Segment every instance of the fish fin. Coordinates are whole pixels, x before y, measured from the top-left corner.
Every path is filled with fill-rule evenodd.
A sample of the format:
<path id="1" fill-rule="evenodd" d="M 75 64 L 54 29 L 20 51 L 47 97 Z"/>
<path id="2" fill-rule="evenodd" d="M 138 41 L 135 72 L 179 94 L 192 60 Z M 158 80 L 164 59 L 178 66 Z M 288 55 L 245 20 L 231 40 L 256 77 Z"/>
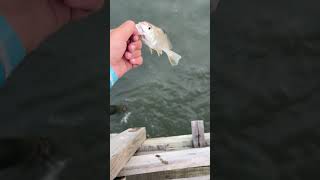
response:
<path id="1" fill-rule="evenodd" d="M 148 48 L 150 49 L 150 53 L 153 54 L 152 48 Z"/>
<path id="2" fill-rule="evenodd" d="M 161 50 L 156 50 L 156 51 L 159 57 L 162 53 L 162 51 Z"/>
<path id="3" fill-rule="evenodd" d="M 178 54 L 170 50 L 166 49 L 164 49 L 164 51 L 167 55 L 170 63 L 172 66 L 178 65 L 179 61 L 181 58 L 182 57 Z"/>
<path id="4" fill-rule="evenodd" d="M 161 28 L 165 35 L 166 34 L 167 34 L 166 30 L 163 28 Z"/>

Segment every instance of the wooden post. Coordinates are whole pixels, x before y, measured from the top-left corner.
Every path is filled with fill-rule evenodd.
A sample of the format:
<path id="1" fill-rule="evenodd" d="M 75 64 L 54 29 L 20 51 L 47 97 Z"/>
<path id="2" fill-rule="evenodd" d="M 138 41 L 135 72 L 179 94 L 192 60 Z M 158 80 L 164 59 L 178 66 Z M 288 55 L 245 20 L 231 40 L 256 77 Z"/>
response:
<path id="1" fill-rule="evenodd" d="M 192 133 L 193 145 L 194 148 L 205 147 L 206 145 L 206 143 L 204 133 L 204 125 L 203 120 L 196 120 L 191 122 Z"/>
<path id="2" fill-rule="evenodd" d="M 120 171 L 126 164 L 131 157 L 137 150 L 145 140 L 146 138 L 146 132 L 145 128 L 131 128 L 117 135 L 112 137 L 110 140 L 110 180 L 112 180 L 117 176 Z"/>

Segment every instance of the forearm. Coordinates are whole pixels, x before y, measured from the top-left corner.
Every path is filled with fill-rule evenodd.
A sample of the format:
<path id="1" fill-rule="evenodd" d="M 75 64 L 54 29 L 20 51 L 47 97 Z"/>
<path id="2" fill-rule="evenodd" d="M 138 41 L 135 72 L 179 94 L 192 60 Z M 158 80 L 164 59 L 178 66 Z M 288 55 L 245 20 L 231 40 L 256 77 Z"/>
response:
<path id="1" fill-rule="evenodd" d="M 34 1 L 35 0 L 30 1 L 10 0 L 0 0 L 0 16 L 4 17 L 13 30 L 15 31 L 27 53 L 28 53 L 37 48 L 41 42 L 47 38 L 51 34 L 58 30 L 63 24 L 67 22 L 66 18 L 60 19 L 55 13 L 48 0 Z"/>
<path id="2" fill-rule="evenodd" d="M 41 42 L 48 38 L 52 34 L 60 29 L 64 25 L 72 20 L 76 20 L 85 17 L 89 14 L 99 9 L 103 6 L 103 0 L 25 0 L 0 0 L 0 17 L 3 18 L 6 25 L 0 29 L 0 36 L 3 36 L 0 40 L 0 54 L 0 64 L 0 84 L 10 73 L 19 63 L 23 58 L 25 54 L 31 52 L 39 46 Z M 20 51 L 11 46 L 13 43 L 16 46 L 20 47 Z M 6 61 L 14 61 L 13 65 L 11 65 Z M 7 65 L 10 65 L 9 71 L 6 69 Z M 7 33 L 3 31 L 8 30 Z"/>

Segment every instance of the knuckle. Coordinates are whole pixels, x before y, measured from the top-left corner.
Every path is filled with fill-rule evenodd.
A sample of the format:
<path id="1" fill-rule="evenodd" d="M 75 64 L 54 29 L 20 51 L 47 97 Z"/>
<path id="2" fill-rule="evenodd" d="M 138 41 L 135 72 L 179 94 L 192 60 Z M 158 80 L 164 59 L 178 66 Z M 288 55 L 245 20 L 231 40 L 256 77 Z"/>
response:
<path id="1" fill-rule="evenodd" d="M 132 20 L 127 20 L 126 23 L 131 25 L 135 25 L 135 22 Z"/>

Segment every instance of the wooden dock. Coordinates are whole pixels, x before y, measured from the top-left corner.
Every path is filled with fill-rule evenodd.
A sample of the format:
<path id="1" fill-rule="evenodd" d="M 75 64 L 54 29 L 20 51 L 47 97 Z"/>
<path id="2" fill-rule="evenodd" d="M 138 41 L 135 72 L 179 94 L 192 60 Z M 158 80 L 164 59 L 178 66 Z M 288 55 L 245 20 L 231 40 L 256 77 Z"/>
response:
<path id="1" fill-rule="evenodd" d="M 204 128 L 203 121 L 191 121 L 192 134 L 188 135 L 154 138 L 146 139 L 146 130 L 144 127 L 140 128 L 131 128 L 118 134 L 110 134 L 110 179 L 135 180 L 161 180 L 165 179 L 188 180 L 198 179 L 201 180 L 206 180 L 210 179 L 210 133 L 204 133 Z"/>

